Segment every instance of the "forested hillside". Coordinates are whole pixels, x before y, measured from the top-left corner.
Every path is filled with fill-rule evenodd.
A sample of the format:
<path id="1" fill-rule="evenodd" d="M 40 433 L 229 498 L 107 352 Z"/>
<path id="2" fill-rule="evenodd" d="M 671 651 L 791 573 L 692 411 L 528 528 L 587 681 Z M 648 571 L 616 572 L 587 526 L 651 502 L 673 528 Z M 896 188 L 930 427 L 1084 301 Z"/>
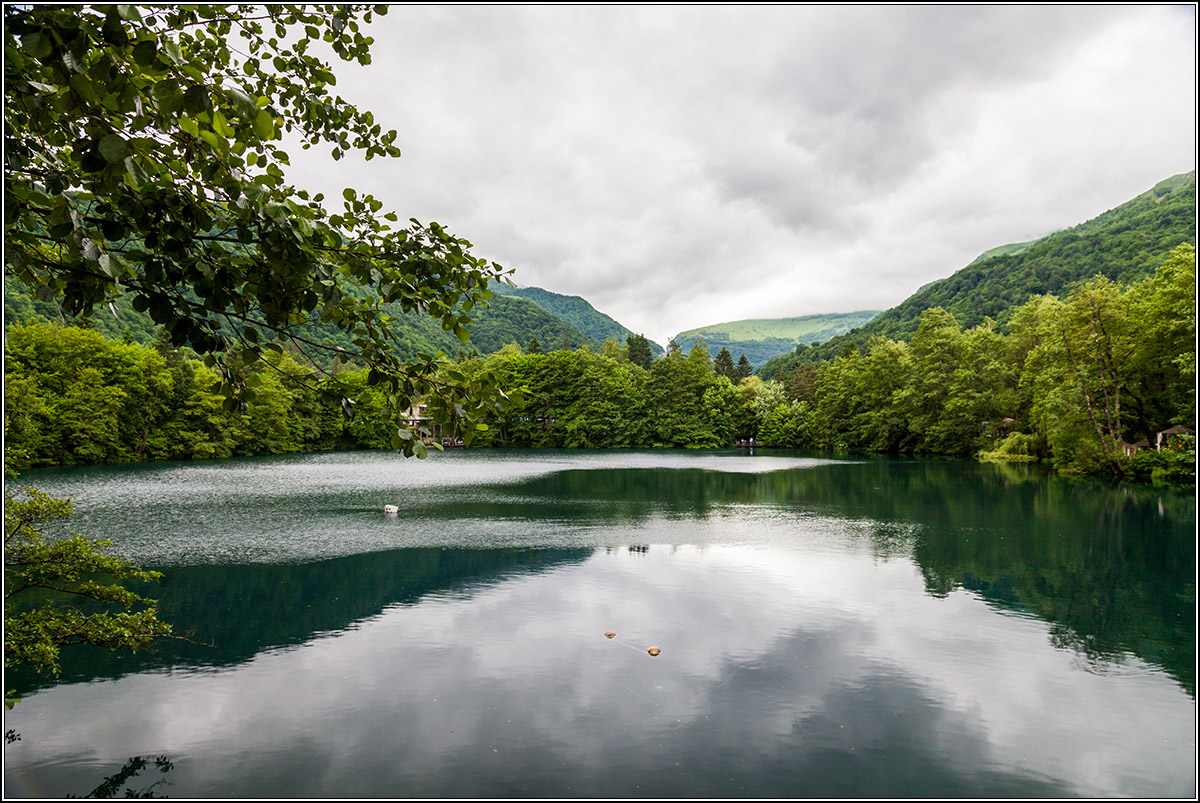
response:
<path id="1" fill-rule="evenodd" d="M 922 312 L 936 306 L 949 311 L 963 328 L 975 327 L 990 318 L 1005 330 L 1012 312 L 1034 295 L 1060 294 L 1073 284 L 1101 275 L 1120 284 L 1129 284 L 1150 274 L 1177 245 L 1196 241 L 1196 175 L 1193 171 L 1167 179 L 1143 194 L 1087 222 L 1032 242 L 998 247 L 946 279 L 929 284 L 897 306 L 854 331 L 807 350 L 787 362 L 831 360 L 848 347 L 863 349 L 874 335 L 907 341 L 916 333 Z"/>
<path id="2" fill-rule="evenodd" d="M 610 339 L 622 344 L 634 333 L 609 316 L 596 310 L 586 299 L 578 296 L 570 296 L 552 292 L 539 287 L 512 287 L 500 282 L 492 282 L 491 289 L 499 295 L 523 298 L 533 302 L 568 325 L 583 333 L 597 343 Z M 661 344 L 649 341 L 655 355 L 660 354 L 665 350 Z M 543 345 L 548 341 L 538 338 Z M 517 340 L 522 343 L 527 341 Z"/>
<path id="3" fill-rule="evenodd" d="M 681 332 L 674 338 L 683 351 L 690 351 L 697 340 L 703 340 L 715 358 L 723 347 L 734 355 L 744 354 L 752 366 L 757 368 L 777 356 L 791 351 L 799 342 L 807 344 L 824 341 L 863 325 L 878 315 L 878 310 L 845 313 L 833 313 L 774 319 L 748 319 L 710 325 Z"/>
<path id="4" fill-rule="evenodd" d="M 474 324 L 471 331 L 471 338 L 466 346 L 459 344 L 457 348 L 465 348 L 489 355 L 513 341 L 526 348 L 533 338 L 545 348 L 577 348 L 581 346 L 597 346 L 603 339 L 598 340 L 550 312 L 530 299 L 498 295 L 492 299 L 490 307 L 473 309 Z"/>
<path id="5" fill-rule="evenodd" d="M 464 345 L 452 332 L 444 330 L 429 316 L 403 314 L 397 305 L 385 305 L 384 310 L 395 317 L 391 327 L 398 339 L 397 351 L 404 359 L 414 359 L 418 353 L 432 354 L 441 351 L 452 356 L 461 351 L 489 354 L 512 342 L 527 346 L 532 338 L 551 348 L 559 348 L 563 344 L 597 346 L 602 342 L 563 321 L 532 300 L 499 295 L 492 299 L 490 307 L 475 307 L 472 312 L 473 324 L 470 328 L 471 339 Z M 78 320 L 62 311 L 58 304 L 39 300 L 20 281 L 9 278 L 5 285 L 5 323 L 9 325 L 41 321 L 86 326 L 110 338 L 151 346 L 156 342 L 156 326 L 149 313 L 136 311 L 125 296 L 114 303 L 117 315 L 108 310 L 98 311 L 87 321 Z M 324 326 L 315 320 L 309 327 L 309 336 L 316 340 L 344 347 L 349 346 L 349 336 L 335 327 Z"/>

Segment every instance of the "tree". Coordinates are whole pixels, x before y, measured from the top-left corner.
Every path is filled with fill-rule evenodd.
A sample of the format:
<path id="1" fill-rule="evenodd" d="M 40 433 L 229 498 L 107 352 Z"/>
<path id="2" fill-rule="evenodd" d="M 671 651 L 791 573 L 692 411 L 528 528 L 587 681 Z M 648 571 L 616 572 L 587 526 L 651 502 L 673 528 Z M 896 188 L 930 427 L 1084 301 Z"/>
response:
<path id="1" fill-rule="evenodd" d="M 282 132 L 298 134 L 304 148 L 326 142 L 336 160 L 357 149 L 367 158 L 399 156 L 394 133 L 330 92 L 337 81 L 329 66 L 308 51 L 313 42 L 324 41 L 340 59 L 368 65 L 372 41 L 359 27 L 387 6 L 63 6 L 5 5 L 4 273 L 31 286 L 42 300 L 61 299 L 63 310 L 82 319 L 126 296 L 167 331 L 174 346 L 190 344 L 217 372 L 230 411 L 255 398 L 244 379 L 267 350 L 282 352 L 285 345 L 369 366 L 369 384 L 382 390 L 396 411 L 423 397 L 436 424 L 469 420 L 509 401 L 492 385 L 466 388 L 461 375 L 425 353 L 410 362 L 400 359 L 383 304 L 430 315 L 466 342 L 471 308 L 491 298 L 488 282 L 509 272 L 469 253 L 470 242 L 451 235 L 436 223 L 391 227 L 398 218 L 372 196 L 344 189 L 342 212 L 326 212 L 323 198 L 286 183 Z M 333 346 L 308 337 L 304 326 L 315 319 L 346 332 L 348 345 Z M 347 386 L 328 376 L 319 390 L 352 414 Z M 402 427 L 391 438 L 407 454 L 424 454 L 421 440 Z"/>
<path id="2" fill-rule="evenodd" d="M 649 369 L 654 358 L 649 342 L 642 334 L 634 335 L 630 334 L 627 338 L 628 353 L 630 362 L 643 368 Z"/>
<path id="3" fill-rule="evenodd" d="M 799 448 L 813 445 L 810 432 L 812 415 L 807 403 L 800 400 L 776 406 L 766 417 L 761 426 L 758 437 L 759 444 L 766 447 Z"/>
<path id="4" fill-rule="evenodd" d="M 736 376 L 736 370 L 732 356 L 726 347 L 722 346 L 718 354 L 714 360 L 714 370 L 717 375 L 736 380 L 741 378 Z"/>
<path id="5" fill-rule="evenodd" d="M 789 398 L 805 402 L 811 406 L 814 400 L 819 379 L 819 373 L 817 367 L 811 363 L 798 363 L 790 372 L 778 378 L 785 383 Z"/>
<path id="6" fill-rule="evenodd" d="M 35 489 L 16 490 L 6 487 L 4 507 L 5 623 L 4 647 L 6 668 L 24 664 L 38 671 L 58 674 L 61 647 L 82 644 L 135 651 L 152 640 L 171 634 L 171 626 L 159 620 L 155 604 L 118 584 L 127 580 L 153 581 L 162 576 L 159 572 L 142 570 L 121 559 L 103 553 L 112 542 L 91 540 L 76 535 L 52 541 L 41 534 L 42 525 L 70 517 L 72 510 L 70 500 L 56 499 Z M 106 607 L 88 614 L 75 605 L 53 600 L 31 608 L 20 603 L 33 590 L 54 594 L 60 599 L 86 598 Z M 110 583 L 98 581 L 97 576 L 119 581 Z"/>
<path id="7" fill-rule="evenodd" d="M 739 380 L 749 377 L 753 372 L 753 367 L 743 352 L 740 356 L 736 366 L 734 379 Z"/>
<path id="8" fill-rule="evenodd" d="M 537 340 L 534 336 L 530 341 L 526 350 L 526 353 L 531 354 L 539 354 L 543 352 L 539 342 Z"/>
<path id="9" fill-rule="evenodd" d="M 1196 322 L 1196 258 L 1194 245 L 1186 244 L 1177 247 L 1151 277 L 1133 286 L 1129 293 L 1133 355 L 1131 385 L 1128 389 L 1129 411 L 1135 413 L 1137 433 L 1149 439 L 1171 424 L 1188 423 L 1195 420 Z"/>
<path id="10" fill-rule="evenodd" d="M 1024 367 L 1025 379 L 1033 388 L 1033 413 L 1038 429 L 1046 435 L 1058 468 L 1094 472 L 1106 469 L 1119 476 L 1127 462 L 1123 438 L 1122 407 L 1123 393 L 1131 368 L 1130 312 L 1119 288 L 1104 276 L 1097 274 L 1064 302 L 1049 296 L 1036 306 L 1038 318 L 1037 345 L 1030 351 Z M 1024 315 L 1023 320 L 1032 320 L 1033 314 Z"/>
<path id="11" fill-rule="evenodd" d="M 906 344 L 882 338 L 873 338 L 865 355 L 853 348 L 822 368 L 810 430 L 814 441 L 825 446 L 876 451 L 899 451 L 909 438 L 910 431 L 905 402 L 911 388 L 912 358 Z"/>
<path id="12" fill-rule="evenodd" d="M 953 315 L 940 307 L 932 307 L 922 313 L 918 329 L 910 344 L 913 367 L 913 384 L 906 394 L 907 414 L 916 439 L 934 451 L 946 451 L 955 434 L 945 416 L 945 408 L 950 395 L 952 380 L 964 361 L 965 341 L 961 328 Z"/>
<path id="13" fill-rule="evenodd" d="M 606 338 L 601 347 L 601 354 L 612 359 L 620 361 L 628 361 L 628 351 L 627 346 L 623 346 L 615 338 Z"/>

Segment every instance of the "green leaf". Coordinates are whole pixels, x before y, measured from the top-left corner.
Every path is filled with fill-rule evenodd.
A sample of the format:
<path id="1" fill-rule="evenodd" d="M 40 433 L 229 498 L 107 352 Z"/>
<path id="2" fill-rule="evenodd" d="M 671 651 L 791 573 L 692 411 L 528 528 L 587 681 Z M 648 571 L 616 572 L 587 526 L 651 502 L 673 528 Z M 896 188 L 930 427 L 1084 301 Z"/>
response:
<path id="1" fill-rule="evenodd" d="M 232 137 L 233 133 L 228 125 L 225 117 L 219 109 L 213 109 L 211 114 L 213 130 L 219 135 L 226 138 Z"/>
<path id="2" fill-rule="evenodd" d="M 131 153 L 129 146 L 126 140 L 119 135 L 115 134 L 109 134 L 101 139 L 98 146 L 101 154 L 109 164 L 114 164 L 122 161 L 129 157 Z"/>
<path id="3" fill-rule="evenodd" d="M 230 87 L 227 91 L 230 100 L 240 115 L 247 118 L 254 116 L 258 110 L 254 99 L 240 88 L 236 87 Z"/>
<path id="4" fill-rule="evenodd" d="M 135 62 L 142 68 L 147 68 L 154 64 L 157 57 L 158 45 L 156 40 L 143 40 L 134 46 L 132 54 Z"/>
<path id="5" fill-rule="evenodd" d="M 124 165 L 126 173 L 134 188 L 138 188 L 149 180 L 149 176 L 145 170 L 138 162 L 135 158 L 131 156 L 125 159 Z"/>
<path id="6" fill-rule="evenodd" d="M 49 38 L 40 32 L 34 32 L 23 35 L 21 38 L 22 47 L 32 58 L 42 59 L 50 55 L 52 51 L 52 44 Z"/>
<path id="7" fill-rule="evenodd" d="M 188 88 L 183 95 L 183 109 L 190 115 L 194 116 L 211 109 L 211 100 L 208 91 L 205 86 L 195 85 Z"/>
<path id="8" fill-rule="evenodd" d="M 184 63 L 184 58 L 177 44 L 169 38 L 162 41 L 161 48 L 171 62 L 176 65 L 180 65 Z"/>
<path id="9" fill-rule="evenodd" d="M 257 113 L 254 119 L 253 128 L 255 133 L 260 139 L 267 140 L 272 139 L 274 135 L 274 119 L 270 113 L 265 109 L 260 109 Z"/>

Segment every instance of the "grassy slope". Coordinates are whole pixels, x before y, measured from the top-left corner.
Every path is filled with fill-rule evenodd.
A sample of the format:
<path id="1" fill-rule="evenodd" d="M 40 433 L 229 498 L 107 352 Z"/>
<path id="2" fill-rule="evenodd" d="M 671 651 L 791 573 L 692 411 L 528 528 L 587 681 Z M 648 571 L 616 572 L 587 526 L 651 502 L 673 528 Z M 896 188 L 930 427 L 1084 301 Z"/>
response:
<path id="1" fill-rule="evenodd" d="M 867 322 L 880 313 L 876 311 L 860 311 L 851 313 L 835 313 L 776 319 L 751 319 L 715 324 L 682 332 L 674 338 L 685 352 L 692 348 L 697 338 L 703 339 L 712 354 L 717 354 L 722 347 L 727 348 L 736 360 L 743 353 L 754 367 L 759 367 L 775 357 L 792 351 L 798 343 L 820 342 L 849 331 Z"/>

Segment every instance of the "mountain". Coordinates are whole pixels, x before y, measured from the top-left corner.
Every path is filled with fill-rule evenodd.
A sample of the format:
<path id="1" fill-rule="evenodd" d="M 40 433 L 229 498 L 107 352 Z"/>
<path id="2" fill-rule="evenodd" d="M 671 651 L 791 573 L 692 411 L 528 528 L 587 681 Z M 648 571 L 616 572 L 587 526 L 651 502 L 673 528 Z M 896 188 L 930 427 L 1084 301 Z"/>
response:
<path id="1" fill-rule="evenodd" d="M 774 357 L 790 352 L 800 343 L 820 342 L 852 330 L 866 323 L 878 315 L 879 311 L 858 311 L 860 312 L 823 314 L 777 319 L 751 319 L 715 324 L 681 332 L 674 338 L 685 353 L 692 349 L 697 339 L 702 339 L 714 356 L 724 347 L 728 349 L 735 360 L 743 353 L 756 369 Z"/>
<path id="2" fill-rule="evenodd" d="M 581 346 L 598 347 L 603 341 L 547 310 L 537 302 L 528 298 L 497 294 L 487 307 L 476 306 L 470 313 L 473 322 L 470 340 L 466 345 L 458 344 L 456 348 L 476 349 L 482 354 L 494 353 L 510 342 L 516 342 L 525 350 L 531 339 L 536 338 L 545 352 L 562 348 L 566 342 L 573 349 Z"/>
<path id="3" fill-rule="evenodd" d="M 496 296 L 488 307 L 476 306 L 472 311 L 471 339 L 464 345 L 453 333 L 443 330 L 438 322 L 427 316 L 402 313 L 398 306 L 385 305 L 385 311 L 396 318 L 392 326 L 398 338 L 398 352 L 403 359 L 414 359 L 419 352 L 430 354 L 440 351 L 452 356 L 461 351 L 477 351 L 485 355 L 498 350 L 508 343 L 516 341 L 524 350 L 535 337 L 546 351 L 557 349 L 566 341 L 574 348 L 584 345 L 597 348 L 601 342 L 558 318 L 533 301 L 518 297 Z M 97 308 L 85 324 L 112 339 L 127 338 L 142 345 L 151 346 L 155 342 L 157 327 L 148 313 L 135 311 L 126 296 L 115 301 L 118 318 L 103 306 Z M 81 323 L 62 313 L 57 304 L 39 300 L 19 281 L 6 277 L 4 292 L 4 317 L 6 325 L 40 319 L 67 324 Z M 348 347 L 350 336 L 335 327 L 312 323 L 307 329 L 307 335 L 314 340 Z"/>
<path id="4" fill-rule="evenodd" d="M 610 338 L 622 344 L 634 333 L 609 316 L 596 310 L 590 303 L 581 297 L 558 294 L 539 287 L 513 287 L 494 280 L 490 288 L 500 296 L 523 298 L 536 304 L 565 323 L 600 343 Z M 655 353 L 663 353 L 663 347 L 652 341 L 648 341 Z"/>
<path id="5" fill-rule="evenodd" d="M 863 348 L 874 335 L 906 341 L 916 332 L 922 311 L 938 305 L 951 312 L 964 328 L 974 327 L 990 317 L 1003 328 L 1012 312 L 1035 294 L 1060 294 L 1073 284 L 1100 274 L 1126 285 L 1153 273 L 1176 245 L 1196 240 L 1196 174 L 1195 170 L 1164 180 L 1143 194 L 1082 224 L 1030 242 L 992 248 L 950 277 L 925 285 L 899 305 L 888 310 L 861 327 L 803 352 L 803 362 L 833 359 L 846 347 Z"/>

